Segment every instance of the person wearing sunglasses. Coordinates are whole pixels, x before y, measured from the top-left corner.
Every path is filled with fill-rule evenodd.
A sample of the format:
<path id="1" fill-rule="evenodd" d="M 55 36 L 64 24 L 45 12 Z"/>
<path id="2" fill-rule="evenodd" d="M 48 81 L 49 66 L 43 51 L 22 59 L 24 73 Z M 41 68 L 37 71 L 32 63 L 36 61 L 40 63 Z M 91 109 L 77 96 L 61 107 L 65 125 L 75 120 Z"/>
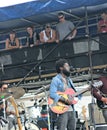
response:
<path id="1" fill-rule="evenodd" d="M 70 40 L 74 38 L 76 36 L 77 30 L 75 28 L 74 24 L 72 22 L 65 19 L 65 15 L 61 12 L 57 14 L 59 15 L 58 16 L 59 22 L 56 26 L 57 38 L 56 42 L 62 41 L 68 34 L 70 35 L 66 38 L 66 40 Z"/>
<path id="2" fill-rule="evenodd" d="M 45 25 L 45 29 L 44 30 L 40 32 L 40 42 L 43 43 L 51 43 L 56 41 L 56 31 L 50 27 L 52 26 L 50 25 L 49 23 Z"/>

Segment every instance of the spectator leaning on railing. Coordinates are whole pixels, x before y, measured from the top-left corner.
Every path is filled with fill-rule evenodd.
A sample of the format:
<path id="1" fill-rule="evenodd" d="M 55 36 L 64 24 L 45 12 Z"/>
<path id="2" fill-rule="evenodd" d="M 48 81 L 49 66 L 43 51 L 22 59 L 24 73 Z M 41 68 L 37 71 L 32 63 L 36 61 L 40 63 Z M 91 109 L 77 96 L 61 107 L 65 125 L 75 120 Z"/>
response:
<path id="1" fill-rule="evenodd" d="M 43 43 L 51 43 L 56 41 L 56 31 L 50 27 L 52 26 L 50 25 L 49 23 L 45 25 L 45 29 L 44 30 L 40 32 L 40 42 Z"/>
<path id="2" fill-rule="evenodd" d="M 57 42 L 62 41 L 68 34 L 70 35 L 66 38 L 66 40 L 70 40 L 74 38 L 76 36 L 77 30 L 75 28 L 74 24 L 72 22 L 65 19 L 65 15 L 61 12 L 59 13 L 58 14 L 59 23 L 56 25 L 57 37 L 56 43 Z"/>
<path id="3" fill-rule="evenodd" d="M 27 28 L 27 34 L 28 32 L 27 41 L 27 45 L 28 47 L 32 47 L 39 44 L 39 35 L 35 32 L 34 31 L 34 27 L 30 26 L 28 27 Z"/>
<path id="4" fill-rule="evenodd" d="M 19 48 L 19 44 L 20 46 L 19 42 L 18 37 L 17 39 L 15 31 L 11 31 L 9 35 L 9 38 L 6 39 L 6 49 L 10 49 Z"/>

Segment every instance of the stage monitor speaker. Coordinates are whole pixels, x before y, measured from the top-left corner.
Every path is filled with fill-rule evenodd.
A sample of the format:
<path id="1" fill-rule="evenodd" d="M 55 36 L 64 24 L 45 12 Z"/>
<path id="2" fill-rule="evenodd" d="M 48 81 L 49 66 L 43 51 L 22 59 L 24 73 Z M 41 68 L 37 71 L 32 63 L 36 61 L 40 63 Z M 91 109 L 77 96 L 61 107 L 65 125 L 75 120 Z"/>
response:
<path id="1" fill-rule="evenodd" d="M 95 129 L 96 130 L 107 130 L 107 124 L 96 124 L 98 125 L 94 125 L 96 126 Z"/>

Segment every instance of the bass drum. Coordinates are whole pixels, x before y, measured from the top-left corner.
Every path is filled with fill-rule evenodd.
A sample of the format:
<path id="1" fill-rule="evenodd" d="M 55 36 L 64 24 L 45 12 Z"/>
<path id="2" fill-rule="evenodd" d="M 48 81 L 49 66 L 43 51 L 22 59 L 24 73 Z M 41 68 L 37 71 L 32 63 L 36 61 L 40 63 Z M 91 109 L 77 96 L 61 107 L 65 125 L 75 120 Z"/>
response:
<path id="1" fill-rule="evenodd" d="M 26 122 L 25 125 L 25 130 L 40 130 L 40 128 L 36 125 L 30 122 Z"/>
<path id="2" fill-rule="evenodd" d="M 29 107 L 27 107 L 27 110 L 30 118 L 36 118 L 40 117 L 40 112 L 39 108 L 36 108 L 33 106 Z"/>

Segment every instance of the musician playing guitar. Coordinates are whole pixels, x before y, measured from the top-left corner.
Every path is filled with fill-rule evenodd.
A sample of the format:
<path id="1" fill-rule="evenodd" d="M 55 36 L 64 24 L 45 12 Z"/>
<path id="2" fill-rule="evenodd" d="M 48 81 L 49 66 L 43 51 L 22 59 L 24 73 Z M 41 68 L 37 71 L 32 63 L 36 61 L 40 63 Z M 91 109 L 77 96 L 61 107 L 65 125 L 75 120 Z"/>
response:
<path id="1" fill-rule="evenodd" d="M 70 67 L 67 61 L 68 60 L 62 59 L 61 59 L 56 62 L 56 70 L 58 74 L 53 78 L 50 86 L 50 98 L 52 98 L 56 104 L 60 101 L 61 102 L 65 104 L 65 108 L 59 112 L 59 114 L 57 122 L 57 129 L 60 130 L 65 130 L 67 127 L 67 130 L 75 130 L 76 128 L 76 119 L 75 115 L 74 106 L 72 104 L 72 100 L 69 100 L 69 98 L 63 97 L 60 92 L 64 92 L 68 89 L 70 88 L 74 91 L 76 91 L 74 87 L 73 83 L 69 76 L 70 76 Z M 59 93 L 59 94 L 57 93 L 58 91 Z M 64 114 L 63 112 L 64 110 Z"/>
<path id="2" fill-rule="evenodd" d="M 103 115 L 106 123 L 107 123 L 107 77 L 103 76 L 102 76 L 98 79 L 100 80 L 104 83 L 103 84 L 99 89 L 94 88 L 93 90 L 93 94 L 94 96 L 97 100 L 98 108 L 99 106 L 102 110 Z"/>

